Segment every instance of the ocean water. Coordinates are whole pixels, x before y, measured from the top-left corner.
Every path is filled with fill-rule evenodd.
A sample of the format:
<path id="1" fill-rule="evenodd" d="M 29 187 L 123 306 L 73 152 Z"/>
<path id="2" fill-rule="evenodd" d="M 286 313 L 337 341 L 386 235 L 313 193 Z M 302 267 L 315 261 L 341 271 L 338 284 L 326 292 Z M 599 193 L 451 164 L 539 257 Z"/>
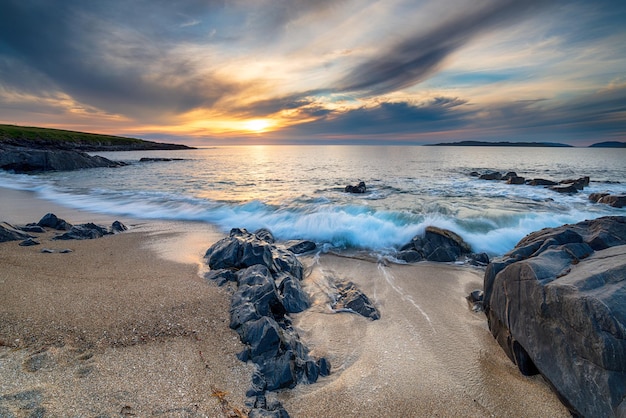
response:
<path id="1" fill-rule="evenodd" d="M 450 229 L 464 238 L 476 252 L 486 252 L 492 256 L 503 255 L 528 233 L 544 228 L 610 215 L 626 215 L 626 208 L 619 209 L 590 202 L 587 197 L 594 192 L 626 193 L 626 149 L 380 146 L 232 146 L 180 151 L 146 151 L 93 153 L 130 164 L 124 167 L 23 175 L 0 172 L 0 186 L 35 192 L 39 197 L 68 207 L 118 216 L 157 220 L 174 220 L 211 223 L 227 233 L 233 226 L 255 230 L 262 227 L 269 228 L 278 239 L 311 239 L 325 249 L 340 251 L 346 249 L 368 250 L 390 255 L 429 225 Z M 469 175 L 472 171 L 485 172 L 490 170 L 503 172 L 514 171 L 522 177 L 558 180 L 590 176 L 591 185 L 578 194 L 562 195 L 541 186 L 508 185 L 503 182 L 480 180 Z M 368 187 L 365 194 L 345 194 L 344 186 L 364 181 Z M 141 157 L 181 158 L 175 161 L 139 162 Z"/>

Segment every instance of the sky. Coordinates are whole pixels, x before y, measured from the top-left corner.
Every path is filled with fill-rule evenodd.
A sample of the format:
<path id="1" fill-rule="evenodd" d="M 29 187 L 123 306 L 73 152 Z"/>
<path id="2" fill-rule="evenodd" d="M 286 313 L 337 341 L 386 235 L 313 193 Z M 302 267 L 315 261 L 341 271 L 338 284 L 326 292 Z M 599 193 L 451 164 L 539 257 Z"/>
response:
<path id="1" fill-rule="evenodd" d="M 626 141 L 626 1 L 622 0 L 209 0 L 0 0 L 0 123 L 67 129 L 197 145 L 274 144 L 425 144 L 465 140 L 561 142 L 581 146 L 602 141 Z"/>

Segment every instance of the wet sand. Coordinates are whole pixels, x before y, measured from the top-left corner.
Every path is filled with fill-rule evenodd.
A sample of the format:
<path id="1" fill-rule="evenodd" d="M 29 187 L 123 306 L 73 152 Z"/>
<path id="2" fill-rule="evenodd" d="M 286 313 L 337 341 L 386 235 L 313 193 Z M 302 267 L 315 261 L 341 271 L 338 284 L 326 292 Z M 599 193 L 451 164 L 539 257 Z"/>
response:
<path id="1" fill-rule="evenodd" d="M 234 356 L 242 347 L 235 332 L 228 328 L 229 293 L 197 275 L 205 249 L 222 236 L 207 225 L 188 223 L 147 223 L 121 218 L 132 230 L 121 234 L 88 241 L 48 241 L 53 232 L 41 238 L 41 246 L 19 247 L 16 242 L 0 243 L 0 416 L 27 416 L 39 409 L 48 416 L 230 416 L 243 407 L 252 369 Z M 301 385 L 278 395 L 291 417 L 464 416 L 570 416 L 540 377 L 523 377 L 490 336 L 484 315 L 471 312 L 464 297 L 482 284 L 482 271 L 471 267 L 424 263 L 410 266 L 384 265 L 361 259 L 324 255 L 301 258 L 309 271 L 304 287 L 314 296 L 315 306 L 295 317 L 294 323 L 314 355 L 327 356 L 333 367 L 332 374 L 312 385 Z M 37 200 L 32 193 L 0 189 L 0 220 L 17 224 L 36 221 L 49 211 L 73 223 L 92 221 L 110 225 L 114 217 L 74 211 Z M 352 280 L 374 301 L 382 317 L 374 322 L 350 313 L 333 313 L 326 303 L 329 277 Z M 41 254 L 41 247 L 74 250 L 67 254 Z"/>

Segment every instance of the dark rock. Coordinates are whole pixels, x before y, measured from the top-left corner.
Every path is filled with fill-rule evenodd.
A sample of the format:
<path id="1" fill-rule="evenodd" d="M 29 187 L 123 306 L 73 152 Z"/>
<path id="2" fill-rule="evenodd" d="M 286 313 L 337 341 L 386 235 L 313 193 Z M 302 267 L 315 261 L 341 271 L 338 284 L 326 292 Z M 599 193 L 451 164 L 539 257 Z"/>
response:
<path id="1" fill-rule="evenodd" d="M 397 253 L 395 257 L 399 260 L 409 263 L 419 262 L 420 261 L 424 260 L 424 256 L 418 251 L 413 248 L 405 250 L 402 250 Z"/>
<path id="2" fill-rule="evenodd" d="M 483 304 L 484 292 L 478 289 L 471 292 L 466 298 L 471 309 L 475 312 L 482 312 L 484 309 Z"/>
<path id="3" fill-rule="evenodd" d="M 514 250 L 487 266 L 484 282 L 484 306 L 491 332 L 507 354 L 518 366 L 523 374 L 540 373 L 547 379 L 563 401 L 576 414 L 582 416 L 621 416 L 626 409 L 626 283 L 626 217 L 606 217 L 539 231 L 524 237 Z"/>
<path id="4" fill-rule="evenodd" d="M 331 371 L 327 359 L 315 359 L 310 356 L 308 348 L 302 343 L 287 314 L 304 310 L 311 304 L 300 283 L 304 273 L 304 268 L 294 253 L 274 244 L 274 237 L 269 230 L 260 230 L 252 234 L 243 229 L 236 228 L 231 230 L 230 235 L 212 245 L 205 254 L 206 261 L 212 269 L 204 277 L 223 283 L 236 280 L 237 288 L 232 297 L 230 311 L 230 327 L 236 330 L 246 347 L 238 356 L 240 360 L 254 362 L 258 367 L 252 378 L 252 383 L 246 394 L 251 398 L 251 416 L 289 416 L 279 402 L 266 402 L 266 395 L 275 390 L 294 387 L 298 382 L 313 383 L 321 376 L 326 375 Z"/>
<path id="5" fill-rule="evenodd" d="M 550 186 L 549 189 L 555 191 L 559 193 L 563 193 L 570 194 L 578 193 L 579 190 L 575 185 L 571 184 L 563 184 L 555 186 Z"/>
<path id="6" fill-rule="evenodd" d="M 609 196 L 604 196 L 599 199 L 597 203 L 607 204 L 610 206 L 618 208 L 622 208 L 622 207 L 626 206 L 626 195 L 607 195 Z"/>
<path id="7" fill-rule="evenodd" d="M 185 159 L 181 158 L 169 158 L 151 157 L 144 157 L 140 158 L 139 162 L 162 162 L 177 161 L 181 161 Z"/>
<path id="8" fill-rule="evenodd" d="M 523 177 L 513 176 L 515 177 L 509 177 L 507 180 L 507 184 L 519 185 L 524 184 L 525 184 L 525 178 Z"/>
<path id="9" fill-rule="evenodd" d="M 448 262 L 456 261 L 461 255 L 471 254 L 471 248 L 460 236 L 451 231 L 431 226 L 427 226 L 424 236 L 415 236 L 412 240 L 410 245 L 406 245 L 402 247 L 401 256 L 404 257 L 413 258 L 417 256 L 409 252 L 414 250 L 421 254 L 422 258 L 429 261 Z"/>
<path id="10" fill-rule="evenodd" d="M 69 249 L 63 249 L 59 251 L 59 253 L 64 254 L 73 252 L 73 250 Z"/>
<path id="11" fill-rule="evenodd" d="M 366 187 L 365 183 L 362 181 L 355 186 L 353 185 L 349 185 L 344 188 L 345 192 L 350 193 L 365 193 L 366 191 Z"/>
<path id="12" fill-rule="evenodd" d="M 380 314 L 376 308 L 371 302 L 368 297 L 359 290 L 353 282 L 339 282 L 335 284 L 337 292 L 335 299 L 331 304 L 331 308 L 337 311 L 345 311 L 352 312 L 373 320 L 376 320 L 380 318 Z"/>
<path id="13" fill-rule="evenodd" d="M 40 245 L 40 242 L 39 242 L 32 238 L 29 238 L 19 243 L 19 246 L 29 246 Z"/>
<path id="14" fill-rule="evenodd" d="M 602 192 L 600 193 L 591 193 L 589 196 L 589 200 L 596 203 L 603 197 L 610 195 L 610 193 L 606 192 Z"/>
<path id="15" fill-rule="evenodd" d="M 117 233 L 125 231 L 129 230 L 128 229 L 123 223 L 117 220 L 115 221 L 114 221 L 111 227 L 111 232 L 113 233 Z"/>
<path id="16" fill-rule="evenodd" d="M 563 185 L 570 185 L 574 187 L 578 190 L 583 190 L 585 186 L 586 187 L 589 186 L 590 181 L 590 177 L 586 176 L 587 177 L 583 177 L 576 179 L 569 179 L 560 181 L 559 183 Z"/>
<path id="17" fill-rule="evenodd" d="M 307 240 L 291 240 L 286 242 L 282 245 L 289 251 L 295 254 L 303 254 L 308 252 L 313 251 L 317 248 L 315 242 Z"/>
<path id="18" fill-rule="evenodd" d="M 288 274 L 286 274 L 284 279 L 280 283 L 278 288 L 282 297 L 281 300 L 283 306 L 288 313 L 298 313 L 310 308 L 310 300 L 307 294 L 303 290 L 299 280 Z"/>
<path id="19" fill-rule="evenodd" d="M 503 177 L 502 175 L 501 180 L 508 181 L 509 179 L 518 177 L 517 173 L 513 171 L 509 171 L 511 172 L 507 172 Z"/>
<path id="20" fill-rule="evenodd" d="M 213 280 L 220 286 L 221 286 L 228 282 L 237 282 L 237 277 L 236 273 L 231 270 L 225 269 L 220 269 L 218 270 L 210 270 L 209 272 L 205 273 L 204 278 L 208 280 Z"/>
<path id="21" fill-rule="evenodd" d="M 473 177 L 479 177 L 480 175 L 480 173 L 476 171 L 471 171 L 469 175 Z"/>
<path id="22" fill-rule="evenodd" d="M 12 171 L 18 173 L 25 173 L 45 171 L 66 171 L 86 168 L 105 167 L 117 167 L 125 165 L 125 163 L 115 162 L 99 156 L 91 156 L 83 152 L 71 150 L 50 150 L 15 147 L 7 147 L 6 145 L 0 154 L 0 168 L 8 171 Z"/>
<path id="23" fill-rule="evenodd" d="M 71 224 L 51 213 L 47 213 L 49 214 L 44 215 L 41 219 L 37 224 L 39 226 L 52 228 L 58 230 L 69 230 L 73 227 Z"/>
<path id="24" fill-rule="evenodd" d="M 31 223 L 21 227 L 19 228 L 23 231 L 33 233 L 45 233 L 46 231 L 44 228 L 36 224 Z"/>
<path id="25" fill-rule="evenodd" d="M 501 180 L 502 176 L 503 175 L 499 172 L 487 172 L 489 173 L 485 173 L 479 176 L 479 179 L 486 180 Z"/>
<path id="26" fill-rule="evenodd" d="M 477 266 L 485 266 L 489 264 L 490 260 L 489 261 L 489 256 L 485 253 L 473 253 L 468 256 L 470 257 L 469 258 L 470 264 Z"/>
<path id="27" fill-rule="evenodd" d="M 91 223 L 86 223 L 84 224 L 76 225 L 72 227 L 69 231 L 61 235 L 54 237 L 53 240 L 74 240 L 94 239 L 99 238 L 105 235 L 111 234 L 107 229 L 101 226 Z"/>
<path id="28" fill-rule="evenodd" d="M 269 243 L 275 243 L 275 238 L 273 235 L 271 231 L 265 228 L 262 228 L 254 232 L 254 235 L 259 239 Z"/>
<path id="29" fill-rule="evenodd" d="M 14 241 L 19 240 L 25 240 L 30 238 L 34 238 L 33 236 L 19 229 L 8 223 L 4 222 L 0 222 L 0 242 Z"/>
<path id="30" fill-rule="evenodd" d="M 233 229 L 230 236 L 223 239 L 212 245 L 207 251 L 205 256 L 211 269 L 240 269 L 259 264 L 269 267 L 273 266 L 272 248 L 271 244 L 260 239 L 244 230 L 238 229 Z"/>
<path id="31" fill-rule="evenodd" d="M 534 179 L 527 181 L 527 184 L 534 186 L 556 186 L 560 183 L 550 180 L 542 179 L 540 178 L 536 178 L 538 179 Z"/>

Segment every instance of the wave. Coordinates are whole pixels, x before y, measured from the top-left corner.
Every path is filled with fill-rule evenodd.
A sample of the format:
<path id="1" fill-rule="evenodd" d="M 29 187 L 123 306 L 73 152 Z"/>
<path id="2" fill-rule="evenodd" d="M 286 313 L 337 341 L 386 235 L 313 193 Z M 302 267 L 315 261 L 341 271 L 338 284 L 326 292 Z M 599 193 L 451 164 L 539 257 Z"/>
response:
<path id="1" fill-rule="evenodd" d="M 545 203 L 543 192 L 537 189 L 523 196 L 520 189 L 509 188 L 510 193 L 503 193 L 502 199 L 521 199 L 530 204 L 512 209 L 494 208 L 480 201 L 475 202 L 472 210 L 463 211 L 459 204 L 446 205 L 436 202 L 415 207 L 415 211 L 375 208 L 368 205 L 368 200 L 338 201 L 321 197 L 313 199 L 296 199 L 278 204 L 270 204 L 256 199 L 245 203 L 219 201 L 158 191 L 123 191 L 104 189 L 72 189 L 54 185 L 39 177 L 0 174 L 0 185 L 19 190 L 31 190 L 41 198 L 67 207 L 99 213 L 143 219 L 191 221 L 211 223 L 226 232 L 235 226 L 253 230 L 268 227 L 278 239 L 308 239 L 326 247 L 337 249 L 364 249 L 390 254 L 432 225 L 450 230 L 458 234 L 471 245 L 474 252 L 485 252 L 491 256 L 501 255 L 513 248 L 518 241 L 531 232 L 541 229 L 617 213 L 623 214 L 623 210 L 584 203 L 584 197 L 567 197 L 568 201 L 577 205 Z"/>

